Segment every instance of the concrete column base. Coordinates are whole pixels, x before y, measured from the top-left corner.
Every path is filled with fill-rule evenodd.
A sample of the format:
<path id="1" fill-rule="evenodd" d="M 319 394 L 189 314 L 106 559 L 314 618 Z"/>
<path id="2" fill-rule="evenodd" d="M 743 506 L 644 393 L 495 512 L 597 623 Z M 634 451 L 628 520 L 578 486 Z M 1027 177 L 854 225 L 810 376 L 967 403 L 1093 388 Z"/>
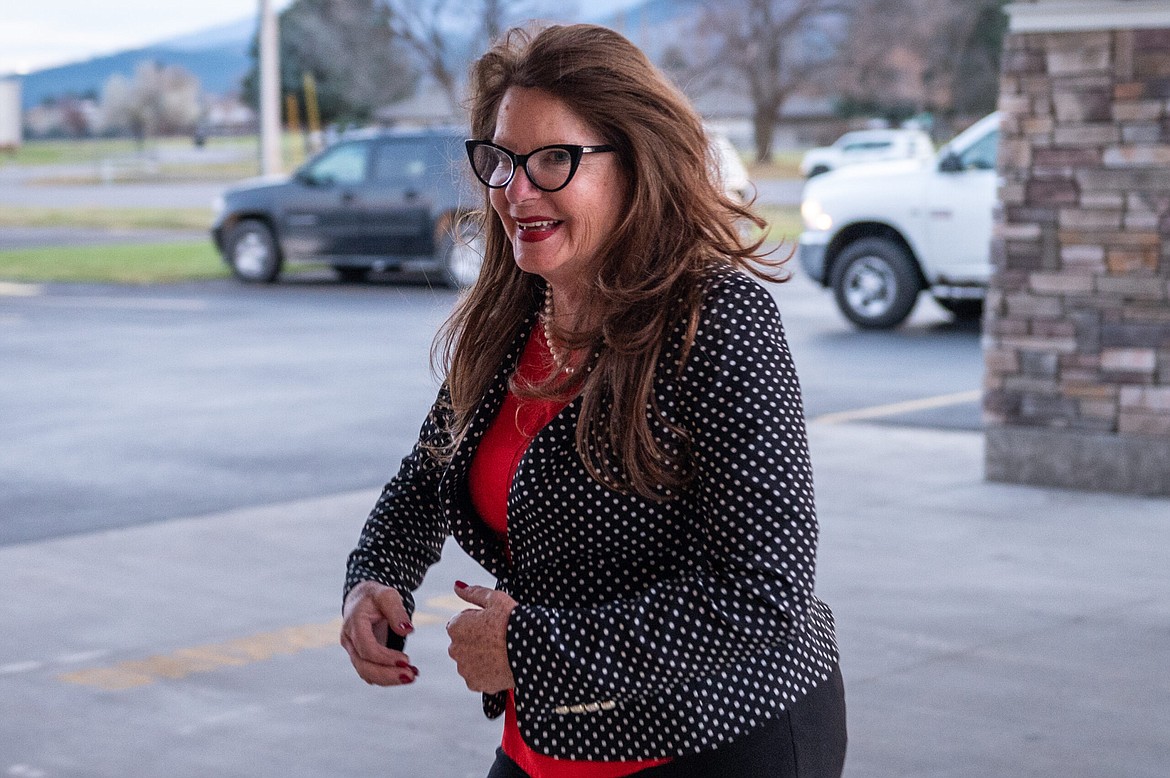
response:
<path id="1" fill-rule="evenodd" d="M 1025 427 L 988 426 L 986 430 L 985 462 L 987 479 L 992 481 L 1155 496 L 1170 495 L 1170 439 L 1158 437 L 1127 436 Z"/>

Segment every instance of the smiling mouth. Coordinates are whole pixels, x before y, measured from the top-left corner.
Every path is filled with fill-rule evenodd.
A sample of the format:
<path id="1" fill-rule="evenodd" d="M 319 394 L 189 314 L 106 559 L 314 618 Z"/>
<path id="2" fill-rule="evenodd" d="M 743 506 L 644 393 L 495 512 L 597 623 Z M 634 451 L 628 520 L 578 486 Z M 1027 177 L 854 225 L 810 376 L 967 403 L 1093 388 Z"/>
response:
<path id="1" fill-rule="evenodd" d="M 551 229 L 563 223 L 562 221 L 556 220 L 540 220 L 542 221 L 522 222 L 517 222 L 518 228 L 522 231 L 538 231 Z"/>

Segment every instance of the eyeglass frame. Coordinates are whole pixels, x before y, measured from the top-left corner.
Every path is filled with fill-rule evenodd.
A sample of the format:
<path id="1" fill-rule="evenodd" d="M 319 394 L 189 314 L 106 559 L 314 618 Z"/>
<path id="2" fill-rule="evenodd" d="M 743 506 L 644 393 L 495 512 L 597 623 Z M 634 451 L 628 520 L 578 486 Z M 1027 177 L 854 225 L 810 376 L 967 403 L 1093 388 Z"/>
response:
<path id="1" fill-rule="evenodd" d="M 568 144 L 552 144 L 540 147 L 526 154 L 518 154 L 496 143 L 485 140 L 467 139 L 464 144 L 472 170 L 477 180 L 490 189 L 502 189 L 508 186 L 515 177 L 517 170 L 523 169 L 528 179 L 534 187 L 541 191 L 551 193 L 564 189 L 573 180 L 584 154 L 617 152 L 617 148 L 608 144 L 590 145 Z M 549 149 L 560 149 L 569 153 L 571 166 L 565 182 L 559 186 L 551 189 L 543 187 L 535 181 L 527 166 L 528 160 L 533 156 Z M 512 169 L 507 179 L 502 184 L 491 184 L 482 177 L 476 167 L 474 156 L 475 149 L 486 146 L 501 152 L 508 157 L 512 164 Z"/>

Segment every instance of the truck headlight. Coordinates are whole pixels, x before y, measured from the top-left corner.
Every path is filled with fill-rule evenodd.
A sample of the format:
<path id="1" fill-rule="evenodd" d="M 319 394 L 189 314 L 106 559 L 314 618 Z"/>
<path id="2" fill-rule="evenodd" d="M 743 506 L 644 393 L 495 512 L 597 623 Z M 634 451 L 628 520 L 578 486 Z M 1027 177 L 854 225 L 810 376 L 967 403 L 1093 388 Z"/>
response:
<path id="1" fill-rule="evenodd" d="M 801 205 L 801 214 L 806 229 L 816 231 L 828 231 L 832 228 L 833 222 L 832 218 L 828 213 L 824 211 L 819 201 L 812 199 L 804 199 Z"/>

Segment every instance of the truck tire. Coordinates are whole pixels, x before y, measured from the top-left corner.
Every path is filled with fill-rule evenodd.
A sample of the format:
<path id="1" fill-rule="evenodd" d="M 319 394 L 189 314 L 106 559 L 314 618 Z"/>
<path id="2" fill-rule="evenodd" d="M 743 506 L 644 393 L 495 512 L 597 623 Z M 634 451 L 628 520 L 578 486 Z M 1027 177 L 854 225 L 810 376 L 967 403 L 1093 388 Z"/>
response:
<path id="1" fill-rule="evenodd" d="M 840 254 L 834 263 L 831 283 L 837 305 L 844 315 L 857 326 L 864 329 L 888 329 L 896 327 L 906 319 L 914 308 L 922 285 L 918 269 L 905 248 L 890 239 L 878 237 L 861 238 L 848 245 Z"/>
<path id="2" fill-rule="evenodd" d="M 225 252 L 229 266 L 239 280 L 250 283 L 270 283 L 276 280 L 281 271 L 282 261 L 278 244 L 271 230 L 264 222 L 254 219 L 244 219 L 231 228 L 225 240 Z"/>

